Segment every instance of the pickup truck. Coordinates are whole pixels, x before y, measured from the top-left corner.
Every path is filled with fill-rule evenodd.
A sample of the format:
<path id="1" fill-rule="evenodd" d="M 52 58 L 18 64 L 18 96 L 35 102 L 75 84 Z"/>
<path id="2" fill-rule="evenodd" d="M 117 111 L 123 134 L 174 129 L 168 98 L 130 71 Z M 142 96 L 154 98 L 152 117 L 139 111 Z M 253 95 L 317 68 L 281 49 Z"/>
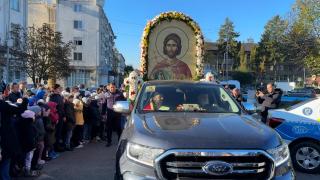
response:
<path id="1" fill-rule="evenodd" d="M 152 179 L 262 179 L 288 180 L 296 179 L 292 167 L 288 146 L 274 130 L 251 117 L 225 90 L 222 86 L 204 82 L 184 81 L 149 81 L 144 83 L 133 106 L 128 101 L 119 101 L 114 106 L 114 110 L 128 115 L 128 120 L 119 142 L 116 154 L 116 170 L 114 178 L 119 180 Z"/>

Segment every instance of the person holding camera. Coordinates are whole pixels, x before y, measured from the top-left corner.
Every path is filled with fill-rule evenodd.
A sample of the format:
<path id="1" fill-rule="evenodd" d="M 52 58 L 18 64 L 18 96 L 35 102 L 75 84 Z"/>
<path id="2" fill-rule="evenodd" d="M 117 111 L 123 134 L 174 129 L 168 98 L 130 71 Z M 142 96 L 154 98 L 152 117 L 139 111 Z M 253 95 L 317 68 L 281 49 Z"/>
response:
<path id="1" fill-rule="evenodd" d="M 281 94 L 277 91 L 275 91 L 272 83 L 268 83 L 270 84 L 267 84 L 267 91 L 268 92 L 264 93 L 260 90 L 257 91 L 256 95 L 258 103 L 262 105 L 261 112 L 261 120 L 264 124 L 265 123 L 267 122 L 268 112 L 269 109 L 274 109 L 278 107 L 281 101 Z"/>

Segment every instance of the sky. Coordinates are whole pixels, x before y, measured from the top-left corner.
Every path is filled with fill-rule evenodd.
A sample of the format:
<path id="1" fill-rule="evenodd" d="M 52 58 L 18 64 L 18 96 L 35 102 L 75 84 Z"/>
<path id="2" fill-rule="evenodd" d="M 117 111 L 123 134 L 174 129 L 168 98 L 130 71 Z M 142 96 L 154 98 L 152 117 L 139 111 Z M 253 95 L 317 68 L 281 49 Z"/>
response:
<path id="1" fill-rule="evenodd" d="M 218 33 L 221 26 L 227 17 L 234 23 L 235 31 L 240 33 L 238 40 L 241 41 L 245 41 L 249 38 L 253 38 L 255 42 L 259 42 L 262 33 L 265 25 L 273 16 L 278 15 L 286 17 L 294 4 L 295 0 L 106 0 L 104 7 L 105 12 L 110 22 L 116 36 L 115 45 L 124 56 L 127 65 L 133 65 L 134 68 L 139 68 L 140 64 L 140 42 L 144 28 L 147 22 L 162 12 L 173 11 L 178 11 L 184 13 L 194 19 L 199 25 L 207 41 L 216 41 L 218 38 Z"/>

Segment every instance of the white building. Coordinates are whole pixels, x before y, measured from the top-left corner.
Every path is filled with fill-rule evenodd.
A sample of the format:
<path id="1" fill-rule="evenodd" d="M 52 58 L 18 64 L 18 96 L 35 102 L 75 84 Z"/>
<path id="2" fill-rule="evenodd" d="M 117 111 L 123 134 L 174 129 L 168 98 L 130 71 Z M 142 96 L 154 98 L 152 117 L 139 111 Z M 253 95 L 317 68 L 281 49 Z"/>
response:
<path id="1" fill-rule="evenodd" d="M 104 0 L 70 0 L 68 1 L 59 1 L 57 8 L 57 14 L 56 18 L 57 24 L 57 31 L 61 32 L 65 41 L 72 41 L 75 43 L 76 47 L 73 53 L 71 64 L 73 70 L 66 81 L 66 86 L 73 86 L 81 83 L 86 84 L 87 87 L 96 87 L 99 85 L 109 83 L 108 73 L 109 74 L 108 62 L 113 61 L 114 60 L 113 49 L 115 37 L 113 33 L 109 22 L 103 10 Z"/>
<path id="2" fill-rule="evenodd" d="M 56 30 L 56 1 L 38 0 L 29 0 L 28 7 L 28 27 L 34 26 L 37 27 L 41 27 L 44 23 L 49 24 L 50 27 L 54 30 Z"/>
<path id="3" fill-rule="evenodd" d="M 125 63 L 125 59 L 123 55 L 115 48 L 114 50 L 115 54 L 116 61 L 113 63 L 112 64 L 112 68 L 114 69 L 112 69 L 115 73 L 113 77 L 112 77 L 114 82 L 118 85 L 121 85 L 123 83 L 124 75 L 125 72 L 124 72 L 126 64 Z"/>
<path id="4" fill-rule="evenodd" d="M 17 26 L 26 27 L 27 25 L 27 15 L 28 11 L 27 4 L 27 0 L 0 0 L 0 76 L 3 76 L 7 81 L 12 82 L 17 82 L 26 78 L 25 73 L 21 69 L 20 61 L 11 56 L 7 56 L 8 52 L 8 49 L 14 45 L 12 38 L 11 40 L 10 32 L 13 27 Z M 9 63 L 9 74 L 8 71 L 8 65 Z"/>

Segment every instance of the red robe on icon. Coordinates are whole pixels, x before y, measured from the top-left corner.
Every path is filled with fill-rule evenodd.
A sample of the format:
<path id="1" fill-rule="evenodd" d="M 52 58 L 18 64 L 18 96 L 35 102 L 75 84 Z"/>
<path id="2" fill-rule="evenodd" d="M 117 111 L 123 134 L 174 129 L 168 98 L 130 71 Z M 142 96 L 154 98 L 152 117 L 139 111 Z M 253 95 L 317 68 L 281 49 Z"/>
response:
<path id="1" fill-rule="evenodd" d="M 164 80 L 172 80 L 170 79 L 179 80 L 188 80 L 192 79 L 192 75 L 190 70 L 187 64 L 182 61 L 178 59 L 175 59 L 176 63 L 172 64 L 169 63 L 169 60 L 164 60 L 159 63 L 156 64 L 156 65 L 151 72 L 150 77 L 151 75 L 151 79 Z"/>

